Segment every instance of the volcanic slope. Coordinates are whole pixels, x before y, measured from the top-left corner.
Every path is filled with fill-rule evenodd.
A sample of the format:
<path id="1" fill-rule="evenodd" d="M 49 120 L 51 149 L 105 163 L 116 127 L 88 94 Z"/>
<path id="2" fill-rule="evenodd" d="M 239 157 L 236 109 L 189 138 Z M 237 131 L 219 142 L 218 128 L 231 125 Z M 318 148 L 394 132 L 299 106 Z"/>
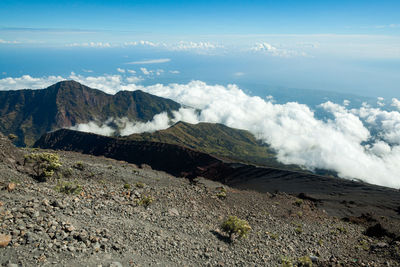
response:
<path id="1" fill-rule="evenodd" d="M 130 140 L 158 142 L 178 145 L 209 154 L 223 159 L 255 164 L 265 166 L 300 170 L 299 166 L 286 165 L 279 163 L 276 159 L 276 153 L 267 145 L 256 139 L 253 134 L 247 131 L 228 127 L 222 124 L 208 123 L 204 123 L 192 124 L 184 122 L 178 122 L 169 128 L 151 133 L 132 134 L 132 135 L 125 137 Z"/>
<path id="2" fill-rule="evenodd" d="M 202 177 L 223 183 L 230 186 L 244 190 L 255 190 L 261 192 L 283 192 L 297 195 L 301 194 L 302 198 L 314 201 L 317 206 L 326 210 L 329 214 L 341 217 L 350 216 L 361 216 L 364 212 L 393 218 L 400 219 L 400 191 L 394 189 L 343 179 L 316 175 L 308 173 L 285 170 L 275 168 L 259 167 L 248 164 L 227 162 L 208 154 L 177 145 L 156 142 L 128 140 L 62 129 L 42 136 L 34 145 L 39 148 L 74 151 L 97 156 L 103 156 L 119 160 L 123 160 L 138 165 L 146 164 L 157 170 L 161 170 L 178 177 L 186 177 L 192 180 L 198 177 Z M 400 237 L 400 227 L 396 232 Z"/>
<path id="3" fill-rule="evenodd" d="M 114 95 L 107 94 L 99 90 L 90 88 L 74 81 L 62 81 L 51 86 L 45 89 L 35 90 L 30 89 L 6 91 L 0 91 L 0 131 L 7 135 L 11 133 L 19 136 L 15 143 L 20 146 L 31 145 L 43 134 L 50 131 L 62 128 L 67 128 L 80 123 L 87 123 L 91 121 L 98 121 L 103 122 L 112 117 L 117 118 L 127 117 L 129 120 L 142 121 L 150 121 L 157 113 L 166 112 L 171 116 L 171 111 L 180 109 L 180 104 L 168 99 L 155 96 L 138 90 L 133 92 L 127 91 L 121 91 Z"/>
<path id="4" fill-rule="evenodd" d="M 368 229 L 362 224 L 346 222 L 330 216 L 315 207 L 315 203 L 309 199 L 301 199 L 282 193 L 262 193 L 236 189 L 216 182 L 201 178 L 195 183 L 153 170 L 146 166 L 139 167 L 126 162 L 72 152 L 34 149 L 25 149 L 18 152 L 0 135 L 0 146 L 8 148 L 0 159 L 0 265 L 7 266 L 205 266 L 312 266 L 335 266 L 400 266 L 399 242 L 386 235 L 377 236 L 379 225 Z M 20 157 L 12 153 L 39 153 L 44 152 L 59 154 L 61 166 L 53 177 L 39 183 L 26 173 L 12 167 L 6 159 Z M 231 215 L 248 221 L 251 231 L 246 238 L 235 238 L 231 241 L 220 225 Z M 225 198 L 219 195 L 225 191 Z"/>

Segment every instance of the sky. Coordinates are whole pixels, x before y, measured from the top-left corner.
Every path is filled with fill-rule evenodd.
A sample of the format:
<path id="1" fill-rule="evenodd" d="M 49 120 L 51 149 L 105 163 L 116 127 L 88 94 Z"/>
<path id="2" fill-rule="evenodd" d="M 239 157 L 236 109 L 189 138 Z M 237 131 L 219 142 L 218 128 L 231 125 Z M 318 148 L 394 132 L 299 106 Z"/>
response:
<path id="1" fill-rule="evenodd" d="M 376 97 L 397 97 L 400 81 L 400 8 L 400 1 L 290 1 L 128 1 L 19 1 L 1 0 L 0 5 L 0 78 L 17 77 L 24 75 L 42 76 L 55 75 L 68 75 L 72 72 L 84 74 L 88 70 L 93 75 L 110 74 L 118 68 L 126 68 L 129 62 L 145 62 L 154 59 L 152 67 L 165 70 L 163 74 L 150 79 L 149 83 L 187 82 L 193 80 L 224 84 L 236 83 L 255 95 L 265 96 L 267 88 L 291 88 L 330 91 Z M 167 57 L 168 62 L 156 62 Z M 147 67 L 135 65 L 140 73 L 140 67 Z"/>
<path id="2" fill-rule="evenodd" d="M 164 129 L 179 120 L 195 123 L 202 121 L 222 123 L 235 128 L 246 129 L 276 150 L 279 161 L 289 164 L 297 164 L 308 170 L 322 169 L 331 170 L 343 178 L 358 179 L 371 183 L 399 188 L 400 184 L 400 7 L 400 1 L 343 0 L 329 1 L 267 1 L 121 1 L 18 1 L 0 0 L 0 90 L 14 90 L 27 88 L 40 89 L 65 79 L 74 80 L 113 95 L 122 90 L 141 90 L 177 101 L 188 107 L 175 112 L 172 119 L 165 114 L 158 114 L 149 122 L 129 121 L 125 118 L 110 118 L 106 121 L 93 121 L 73 126 L 74 129 L 109 135 L 116 131 L 113 126 L 117 125 L 124 134 Z"/>
<path id="3" fill-rule="evenodd" d="M 400 5 L 398 1 L 373 1 L 369 0 L 351 1 L 345 0 L 329 1 L 312 1 L 308 0 L 298 1 L 293 0 L 273 1 L 265 0 L 259 1 L 148 1 L 18 1 L 3 0 L 0 4 L 0 13 L 2 27 L 19 29 L 23 28 L 53 30 L 58 29 L 131 32 L 141 34 L 145 33 L 166 34 L 245 34 L 319 34 L 323 33 L 352 34 L 397 34 L 395 28 L 399 26 L 398 12 Z"/>

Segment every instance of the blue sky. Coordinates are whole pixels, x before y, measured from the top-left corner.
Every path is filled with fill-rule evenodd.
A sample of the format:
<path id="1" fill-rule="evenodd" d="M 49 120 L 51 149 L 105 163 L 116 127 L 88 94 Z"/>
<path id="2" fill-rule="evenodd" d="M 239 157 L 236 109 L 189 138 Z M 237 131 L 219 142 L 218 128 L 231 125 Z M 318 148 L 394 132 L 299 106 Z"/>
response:
<path id="1" fill-rule="evenodd" d="M 400 1 L 373 1 L 369 0 L 357 1 L 299 1 L 293 0 L 271 1 L 266 0 L 260 1 L 125 1 L 118 0 L 114 1 L 25 1 L 1 0 L 0 5 L 0 25 L 4 28 L 61 29 L 72 29 L 108 31 L 128 31 L 140 33 L 169 34 L 192 34 L 194 30 L 198 34 L 306 34 L 325 33 L 352 34 L 398 34 Z"/>
<path id="2" fill-rule="evenodd" d="M 65 75 L 71 72 L 81 73 L 90 70 L 90 75 L 98 75 L 115 72 L 117 68 L 126 68 L 129 61 L 142 61 L 169 58 L 169 63 L 152 64 L 153 70 L 164 69 L 164 73 L 146 82 L 181 82 L 197 79 L 213 83 L 238 83 L 251 89 L 252 84 L 261 89 L 266 86 L 325 90 L 374 96 L 394 96 L 398 94 L 400 81 L 400 1 L 296 1 L 292 0 L 272 1 L 108 1 L 19 1 L 1 0 L 0 5 L 0 78 L 13 77 L 24 75 Z M 171 71 L 179 71 L 179 75 L 165 75 Z"/>

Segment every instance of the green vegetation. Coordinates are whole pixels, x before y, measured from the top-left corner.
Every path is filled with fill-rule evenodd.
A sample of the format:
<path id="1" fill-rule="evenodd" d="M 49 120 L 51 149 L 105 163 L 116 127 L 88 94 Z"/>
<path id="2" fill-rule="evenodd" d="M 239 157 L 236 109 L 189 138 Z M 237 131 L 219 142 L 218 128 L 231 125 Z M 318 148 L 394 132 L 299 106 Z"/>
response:
<path id="1" fill-rule="evenodd" d="M 228 234 L 230 239 L 232 240 L 234 236 L 238 236 L 239 238 L 244 237 L 246 237 L 249 232 L 250 232 L 251 228 L 248 222 L 239 218 L 235 216 L 229 216 L 227 220 L 226 220 L 221 224 L 221 228 L 224 232 Z"/>
<path id="2" fill-rule="evenodd" d="M 357 248 L 367 251 L 371 250 L 370 249 L 370 245 L 368 241 L 364 239 L 362 239 L 358 241 L 358 243 Z"/>
<path id="3" fill-rule="evenodd" d="M 61 166 L 58 155 L 54 153 L 50 153 L 46 152 L 38 153 L 34 152 L 27 155 L 25 155 L 25 158 L 24 165 L 29 164 L 32 166 L 32 170 L 34 171 L 34 175 L 37 180 L 43 182 L 54 175 L 54 174 Z"/>
<path id="4" fill-rule="evenodd" d="M 14 134 L 10 133 L 8 136 L 9 140 L 13 141 L 13 140 L 17 138 L 18 137 Z"/>
<path id="5" fill-rule="evenodd" d="M 217 192 L 216 196 L 220 199 L 226 199 L 227 195 L 227 192 L 225 188 L 223 187 L 217 187 L 218 192 Z"/>
<path id="6" fill-rule="evenodd" d="M 293 267 L 293 264 L 291 259 L 287 257 L 282 256 L 281 259 L 281 267 Z"/>
<path id="7" fill-rule="evenodd" d="M 68 194 L 79 194 L 82 190 L 82 186 L 76 182 L 73 182 L 59 181 L 56 186 L 55 189 L 57 192 Z"/>
<path id="8" fill-rule="evenodd" d="M 279 238 L 279 235 L 275 233 L 266 232 L 266 233 L 271 239 L 276 240 Z"/>
<path id="9" fill-rule="evenodd" d="M 291 223 L 297 227 L 294 229 L 294 230 L 296 234 L 300 234 L 303 233 L 303 226 L 299 223 Z"/>
<path id="10" fill-rule="evenodd" d="M 297 261 L 297 266 L 300 267 L 312 267 L 312 261 L 310 257 L 308 256 L 302 256 L 304 257 L 300 257 Z"/>
<path id="11" fill-rule="evenodd" d="M 337 229 L 339 233 L 345 233 L 343 234 L 347 233 L 347 229 L 343 228 L 345 227 L 339 226 L 335 228 Z"/>
<path id="12" fill-rule="evenodd" d="M 137 203 L 139 206 L 143 206 L 147 208 L 155 199 L 150 195 L 146 195 L 148 196 L 142 196 L 142 198 L 141 199 L 137 201 Z"/>
<path id="13" fill-rule="evenodd" d="M 294 204 L 299 207 L 303 204 L 303 200 L 301 199 L 297 198 Z"/>
<path id="14" fill-rule="evenodd" d="M 74 168 L 79 170 L 82 171 L 85 169 L 85 164 L 83 162 L 80 161 L 76 162 L 73 166 Z"/>
<path id="15" fill-rule="evenodd" d="M 123 189 L 128 189 L 128 191 L 131 187 L 132 186 L 128 183 L 125 183 L 123 187 L 125 188 Z"/>
<path id="16" fill-rule="evenodd" d="M 144 188 L 145 186 L 145 184 L 141 182 L 138 182 L 134 185 L 138 188 Z"/>
<path id="17" fill-rule="evenodd" d="M 281 259 L 281 267 L 312 267 L 312 261 L 310 257 L 309 256 L 305 256 L 301 257 L 296 260 L 292 260 L 292 259 L 288 257 L 282 256 Z M 294 262 L 296 263 L 293 263 Z"/>

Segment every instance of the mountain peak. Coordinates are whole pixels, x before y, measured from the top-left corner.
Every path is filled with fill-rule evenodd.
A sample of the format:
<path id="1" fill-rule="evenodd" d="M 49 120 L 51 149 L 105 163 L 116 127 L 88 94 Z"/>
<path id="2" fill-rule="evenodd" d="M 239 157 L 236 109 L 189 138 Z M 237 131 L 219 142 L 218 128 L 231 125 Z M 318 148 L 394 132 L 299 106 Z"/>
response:
<path id="1" fill-rule="evenodd" d="M 164 112 L 172 113 L 171 112 L 180 108 L 180 104 L 173 101 L 142 92 L 138 94 L 130 92 L 125 94 L 115 95 L 107 94 L 100 90 L 88 87 L 76 81 L 70 80 L 61 81 L 42 90 L 0 91 L 0 117 L 2 120 L 0 123 L 0 131 L 6 134 L 13 133 L 18 136 L 18 146 L 30 145 L 45 132 L 62 128 L 68 128 L 74 125 L 94 121 L 105 121 L 111 117 L 116 118 L 126 117 L 131 120 L 140 121 L 149 121 L 157 114 Z"/>
<path id="2" fill-rule="evenodd" d="M 60 90 L 67 89 L 81 89 L 87 87 L 78 82 L 73 80 L 65 80 L 56 83 L 48 87 L 48 89 L 53 89 L 57 90 L 62 89 Z"/>

